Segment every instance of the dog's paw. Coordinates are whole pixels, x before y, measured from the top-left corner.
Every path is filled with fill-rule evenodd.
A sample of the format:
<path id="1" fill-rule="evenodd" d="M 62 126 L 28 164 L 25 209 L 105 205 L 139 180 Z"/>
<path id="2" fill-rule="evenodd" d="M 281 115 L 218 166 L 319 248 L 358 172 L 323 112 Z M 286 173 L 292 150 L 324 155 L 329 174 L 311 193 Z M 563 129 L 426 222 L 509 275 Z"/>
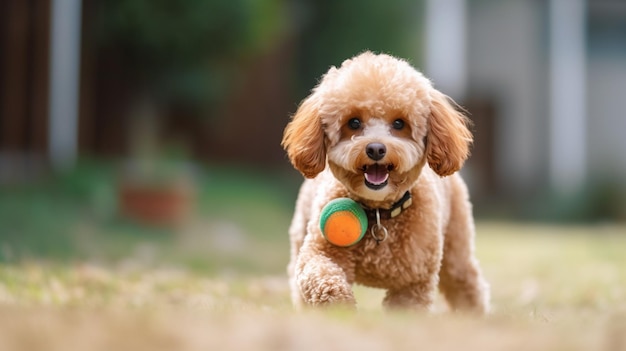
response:
<path id="1" fill-rule="evenodd" d="M 326 307 L 335 306 L 351 308 L 355 308 L 356 304 L 352 290 L 350 286 L 345 280 L 338 277 L 326 277 L 322 278 L 316 277 L 306 277 L 301 276 L 298 280 L 299 286 L 304 300 L 308 305 L 318 307 Z"/>

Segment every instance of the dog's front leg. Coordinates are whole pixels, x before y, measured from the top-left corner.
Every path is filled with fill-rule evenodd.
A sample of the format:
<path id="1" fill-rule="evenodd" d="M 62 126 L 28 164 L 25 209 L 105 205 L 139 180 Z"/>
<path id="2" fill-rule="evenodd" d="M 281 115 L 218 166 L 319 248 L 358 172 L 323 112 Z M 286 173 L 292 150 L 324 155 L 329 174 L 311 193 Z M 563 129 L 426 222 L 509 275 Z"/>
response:
<path id="1" fill-rule="evenodd" d="M 303 300 L 309 306 L 341 306 L 355 309 L 356 304 L 352 288 L 354 280 L 354 263 L 350 249 L 335 247 L 325 242 L 316 242 L 312 236 L 308 235 L 299 253 L 296 264 L 296 282 Z"/>

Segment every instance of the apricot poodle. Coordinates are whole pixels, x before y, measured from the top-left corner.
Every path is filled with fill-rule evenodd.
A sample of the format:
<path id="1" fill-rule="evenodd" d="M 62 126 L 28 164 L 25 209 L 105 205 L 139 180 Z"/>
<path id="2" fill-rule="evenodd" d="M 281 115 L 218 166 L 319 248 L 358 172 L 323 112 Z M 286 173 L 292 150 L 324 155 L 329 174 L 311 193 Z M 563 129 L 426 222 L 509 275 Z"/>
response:
<path id="1" fill-rule="evenodd" d="M 430 81 L 405 61 L 388 55 L 365 52 L 342 63 L 340 68 L 331 67 L 311 93 L 301 104 L 285 130 L 282 143 L 293 166 L 307 178 L 301 186 L 290 230 L 291 258 L 288 268 L 293 303 L 296 307 L 340 305 L 356 308 L 356 303 L 352 288 L 354 283 L 387 290 L 383 303 L 386 308 L 410 308 L 427 311 L 432 305 L 438 287 L 452 309 L 482 313 L 488 310 L 489 288 L 482 275 L 474 253 L 474 223 L 466 185 L 457 172 L 468 156 L 472 137 L 466 117 L 458 111 L 456 104 L 434 88 Z M 359 203 L 369 215 L 368 230 L 361 241 L 349 247 L 334 246 L 323 237 L 319 224 L 321 210 L 329 201 L 339 197 L 348 197 Z"/>

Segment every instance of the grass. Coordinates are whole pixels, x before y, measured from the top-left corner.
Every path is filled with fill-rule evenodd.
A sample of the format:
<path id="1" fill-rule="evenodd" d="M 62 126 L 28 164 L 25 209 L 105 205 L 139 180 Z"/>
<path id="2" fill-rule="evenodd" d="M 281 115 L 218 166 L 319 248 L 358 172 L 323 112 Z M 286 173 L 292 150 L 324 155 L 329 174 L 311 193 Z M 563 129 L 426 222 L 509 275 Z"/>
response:
<path id="1" fill-rule="evenodd" d="M 33 259 L 54 262 L 92 261 L 108 264 L 132 260 L 137 264 L 148 265 L 158 264 L 177 265 L 200 272 L 212 274 L 228 270 L 240 270 L 253 272 L 284 271 L 283 262 L 277 263 L 273 256 L 255 255 L 256 251 L 270 250 L 285 251 L 288 246 L 284 239 L 291 214 L 297 185 L 293 180 L 285 181 L 285 175 L 256 174 L 249 169 L 226 167 L 211 167 L 197 170 L 197 192 L 196 211 L 189 221 L 174 227 L 154 227 L 144 226 L 122 217 L 118 214 L 116 190 L 118 175 L 114 164 L 87 161 L 71 173 L 36 183 L 0 188 L 0 263 L 14 263 Z"/>
<path id="2" fill-rule="evenodd" d="M 0 266 L 0 349 L 14 350 L 37 349 L 190 349 L 251 350 L 336 349 L 392 350 L 421 348 L 425 349 L 538 350 L 624 350 L 626 343 L 626 258 L 622 253 L 626 245 L 626 228 L 618 226 L 560 227 L 499 223 L 479 223 L 478 255 L 492 287 L 493 312 L 482 318 L 453 314 L 443 310 L 443 303 L 439 301 L 437 311 L 431 314 L 385 313 L 380 308 L 381 291 L 359 287 L 355 288 L 360 310 L 355 314 L 336 311 L 298 313 L 291 310 L 286 279 L 282 274 L 254 273 L 242 271 L 207 274 L 180 267 L 158 267 L 126 263 L 113 266 L 82 262 L 56 264 L 33 261 Z M 275 252 L 282 260 L 286 260 L 285 252 Z"/>
<path id="3" fill-rule="evenodd" d="M 95 171 L 89 167 L 82 174 L 24 188 L 0 189 L 0 350 L 105 350 L 118 349 L 147 350 L 337 350 L 346 349 L 369 350 L 626 350 L 626 226 L 615 224 L 578 225 L 574 226 L 500 222 L 478 222 L 477 256 L 492 287 L 493 311 L 481 318 L 446 312 L 444 301 L 438 301 L 434 313 L 387 313 L 381 310 L 382 291 L 355 286 L 359 307 L 357 314 L 338 310 L 295 312 L 290 307 L 288 287 L 284 271 L 288 256 L 287 230 L 295 189 L 285 191 L 280 177 L 257 178 L 214 169 L 199 182 L 200 196 L 197 214 L 185 225 L 171 229 L 145 228 L 117 217 L 110 194 L 102 190 L 113 187 L 110 168 Z"/>

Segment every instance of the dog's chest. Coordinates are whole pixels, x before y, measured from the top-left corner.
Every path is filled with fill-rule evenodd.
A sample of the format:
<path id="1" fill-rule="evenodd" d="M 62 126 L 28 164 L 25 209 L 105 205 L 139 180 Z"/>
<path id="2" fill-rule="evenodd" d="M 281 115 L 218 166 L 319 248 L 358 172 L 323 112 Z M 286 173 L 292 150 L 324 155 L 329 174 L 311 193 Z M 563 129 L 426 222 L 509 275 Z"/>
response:
<path id="1" fill-rule="evenodd" d="M 378 288 L 398 288 L 422 279 L 432 265 L 432 261 L 438 259 L 429 254 L 431 249 L 427 232 L 420 232 L 419 226 L 408 228 L 390 223 L 384 224 L 389 232 L 387 239 L 379 243 L 371 236 L 369 228 L 367 235 L 355 250 L 355 279 L 357 283 Z"/>

